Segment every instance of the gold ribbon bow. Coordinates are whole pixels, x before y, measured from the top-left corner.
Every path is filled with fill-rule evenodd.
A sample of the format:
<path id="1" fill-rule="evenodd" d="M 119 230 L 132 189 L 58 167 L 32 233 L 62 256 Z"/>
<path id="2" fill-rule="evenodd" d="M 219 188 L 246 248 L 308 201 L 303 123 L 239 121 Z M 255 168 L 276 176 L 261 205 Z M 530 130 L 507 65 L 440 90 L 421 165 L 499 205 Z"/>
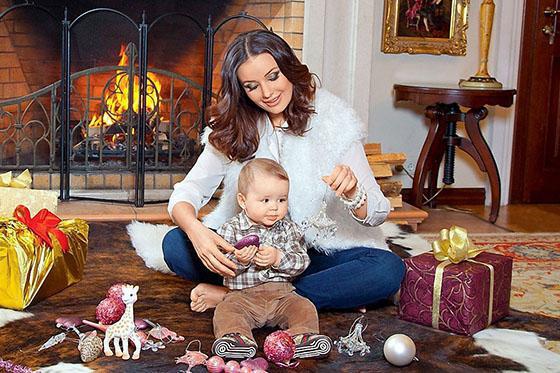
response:
<path id="1" fill-rule="evenodd" d="M 15 178 L 12 177 L 12 171 L 10 171 L 0 174 L 0 187 L 24 188 L 30 188 L 32 181 L 32 177 L 28 169 L 25 169 L 20 175 Z"/>
<path id="2" fill-rule="evenodd" d="M 438 261 L 443 261 L 448 260 L 455 264 L 467 259 L 474 258 L 484 250 L 482 249 L 478 249 L 472 245 L 467 235 L 467 230 L 458 226 L 453 226 L 449 229 L 442 229 L 440 232 L 440 239 L 433 242 L 432 244 L 432 248 L 434 256 Z"/>
<path id="3" fill-rule="evenodd" d="M 456 264 L 466 260 L 486 266 L 490 271 L 490 295 L 488 311 L 488 321 L 487 325 L 490 325 L 492 320 L 493 300 L 494 278 L 494 269 L 492 265 L 482 262 L 476 261 L 472 259 L 481 253 L 483 249 L 474 247 L 468 237 L 467 230 L 458 226 L 453 226 L 449 229 L 442 229 L 440 232 L 440 239 L 433 242 L 432 247 L 433 254 L 436 259 L 441 262 L 436 268 L 434 280 L 434 286 L 432 310 L 432 326 L 437 329 L 439 328 L 440 309 L 443 274 L 445 267 L 451 264 Z"/>

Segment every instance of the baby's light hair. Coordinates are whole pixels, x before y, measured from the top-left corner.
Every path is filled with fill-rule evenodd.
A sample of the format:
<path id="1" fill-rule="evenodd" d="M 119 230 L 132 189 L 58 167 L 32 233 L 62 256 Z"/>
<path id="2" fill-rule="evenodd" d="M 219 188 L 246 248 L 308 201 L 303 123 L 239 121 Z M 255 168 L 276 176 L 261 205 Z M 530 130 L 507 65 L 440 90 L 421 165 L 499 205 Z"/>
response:
<path id="1" fill-rule="evenodd" d="M 259 173 L 276 177 L 281 180 L 289 181 L 288 175 L 284 168 L 280 164 L 273 160 L 264 158 L 256 158 L 246 163 L 241 169 L 238 180 L 238 192 L 246 196 L 249 187 L 255 180 Z"/>

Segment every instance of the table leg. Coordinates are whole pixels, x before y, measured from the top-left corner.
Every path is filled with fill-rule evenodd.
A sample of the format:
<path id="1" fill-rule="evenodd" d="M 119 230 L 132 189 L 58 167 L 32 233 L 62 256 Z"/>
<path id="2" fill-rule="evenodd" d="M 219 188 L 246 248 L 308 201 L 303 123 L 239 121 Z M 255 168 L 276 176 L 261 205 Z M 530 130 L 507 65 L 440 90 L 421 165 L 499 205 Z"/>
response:
<path id="1" fill-rule="evenodd" d="M 443 119 L 443 114 L 437 106 L 427 106 L 425 114 L 430 120 L 430 126 L 428 134 L 424 143 L 417 162 L 412 186 L 411 199 L 412 204 L 418 207 L 422 207 L 423 203 L 422 197 L 426 178 L 432 171 L 435 166 L 436 170 L 440 164 L 434 165 L 435 161 L 439 158 L 441 162 L 443 138 L 445 132 L 446 124 Z M 430 180 L 434 179 L 430 176 Z M 436 177 L 437 179 L 437 170 Z"/>
<path id="2" fill-rule="evenodd" d="M 480 122 L 487 116 L 488 112 L 487 108 L 482 107 L 480 108 L 473 108 L 467 112 L 465 120 L 465 127 L 467 134 L 471 141 L 476 151 L 480 157 L 485 168 L 480 167 L 482 171 L 486 171 L 489 178 L 491 191 L 491 210 L 489 218 L 489 221 L 493 223 L 497 220 L 500 204 L 501 191 L 500 184 L 500 179 L 496 163 L 491 151 L 480 130 Z"/>

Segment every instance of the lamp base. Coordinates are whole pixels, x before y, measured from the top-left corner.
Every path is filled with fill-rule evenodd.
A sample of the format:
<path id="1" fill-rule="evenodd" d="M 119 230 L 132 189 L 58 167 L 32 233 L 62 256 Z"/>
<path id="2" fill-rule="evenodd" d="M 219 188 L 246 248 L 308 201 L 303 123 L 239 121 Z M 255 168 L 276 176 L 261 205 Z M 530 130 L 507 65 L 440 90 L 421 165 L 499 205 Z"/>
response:
<path id="1" fill-rule="evenodd" d="M 459 86 L 462 88 L 469 88 L 490 89 L 500 89 L 504 86 L 493 77 L 488 76 L 488 77 L 471 76 L 468 80 L 461 79 L 459 82 Z"/>

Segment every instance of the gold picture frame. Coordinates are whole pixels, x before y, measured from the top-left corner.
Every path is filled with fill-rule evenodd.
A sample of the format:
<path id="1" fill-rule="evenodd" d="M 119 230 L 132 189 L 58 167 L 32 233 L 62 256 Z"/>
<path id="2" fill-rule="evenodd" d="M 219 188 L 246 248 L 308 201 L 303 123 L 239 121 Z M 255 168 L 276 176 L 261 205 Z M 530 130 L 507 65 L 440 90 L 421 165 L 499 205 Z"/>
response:
<path id="1" fill-rule="evenodd" d="M 462 56 L 466 55 L 467 41 L 466 31 L 468 27 L 467 11 L 470 0 L 385 0 L 385 11 L 382 47 L 382 52 L 387 53 L 431 54 L 439 55 L 444 54 Z"/>

